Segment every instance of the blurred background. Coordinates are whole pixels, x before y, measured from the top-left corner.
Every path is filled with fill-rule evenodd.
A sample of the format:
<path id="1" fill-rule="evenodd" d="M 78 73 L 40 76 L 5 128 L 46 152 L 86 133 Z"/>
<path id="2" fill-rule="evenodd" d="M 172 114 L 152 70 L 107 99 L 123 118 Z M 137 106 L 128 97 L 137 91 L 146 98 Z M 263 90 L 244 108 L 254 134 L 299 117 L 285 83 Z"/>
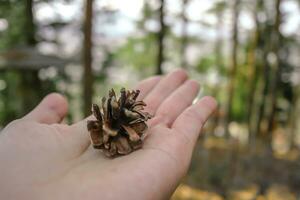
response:
<path id="1" fill-rule="evenodd" d="M 203 86 L 200 95 L 213 95 L 219 102 L 218 110 L 207 124 L 196 149 L 191 167 L 182 184 L 171 199 L 193 199 L 208 200 L 231 199 L 252 200 L 277 199 L 292 200 L 300 199 L 300 99 L 300 0 L 128 0 L 0 0 L 0 129 L 12 120 L 20 117 L 33 108 L 46 94 L 56 91 L 64 94 L 71 104 L 66 122 L 71 123 L 79 120 L 90 113 L 91 102 L 99 102 L 101 96 L 105 95 L 110 88 L 132 87 L 140 80 L 155 74 L 164 74 L 178 68 L 185 68 L 192 78 L 198 81 Z"/>

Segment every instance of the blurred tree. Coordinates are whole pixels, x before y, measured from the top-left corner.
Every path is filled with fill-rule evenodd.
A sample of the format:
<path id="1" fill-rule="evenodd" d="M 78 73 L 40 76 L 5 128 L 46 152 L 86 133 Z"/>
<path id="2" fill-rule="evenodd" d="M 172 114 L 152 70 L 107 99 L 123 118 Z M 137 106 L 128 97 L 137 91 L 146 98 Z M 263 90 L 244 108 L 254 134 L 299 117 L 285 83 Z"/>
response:
<path id="1" fill-rule="evenodd" d="M 24 32 L 26 39 L 26 44 L 34 46 L 36 44 L 35 33 L 36 28 L 34 23 L 33 6 L 33 0 L 26 0 L 25 7 L 25 21 Z"/>
<path id="2" fill-rule="evenodd" d="M 164 52 L 165 48 L 164 41 L 166 33 L 165 15 L 165 0 L 160 0 L 159 15 L 160 30 L 159 31 L 157 34 L 157 42 L 158 48 L 157 59 L 156 74 L 161 74 L 163 73 L 162 69 L 162 65 L 164 61 Z"/>
<path id="3" fill-rule="evenodd" d="M 297 137 L 296 133 L 299 131 L 296 129 L 300 127 L 297 123 L 298 119 L 299 121 L 300 106 L 300 102 L 299 97 L 300 93 L 300 89 L 299 84 L 298 86 L 294 86 L 293 90 L 294 96 L 292 100 L 292 105 L 291 103 L 290 109 L 289 124 L 291 133 L 290 134 L 290 144 L 291 148 L 293 148 L 297 147 Z"/>
<path id="4" fill-rule="evenodd" d="M 223 58 L 223 54 L 222 50 L 223 46 L 223 26 L 224 21 L 223 19 L 225 10 L 227 9 L 227 4 L 225 1 L 221 0 L 215 3 L 213 7 L 208 12 L 216 15 L 217 21 L 216 25 L 217 37 L 214 47 L 215 64 L 217 73 L 218 73 L 218 76 L 222 76 L 221 75 L 224 70 L 225 66 Z M 217 99 L 219 103 L 217 109 L 214 116 L 213 117 L 213 131 L 218 125 L 221 111 L 220 110 L 222 106 L 220 104 L 219 92 L 220 90 L 220 83 L 217 83 L 212 90 L 212 96 L 216 98 Z"/>
<path id="5" fill-rule="evenodd" d="M 281 52 L 285 52 L 284 48 L 279 46 L 281 42 L 279 42 L 283 39 L 280 33 L 281 15 L 280 8 L 281 0 L 275 0 L 272 5 L 274 5 L 273 9 L 270 9 L 274 12 L 269 15 L 266 6 L 265 2 L 261 1 L 260 3 L 264 9 L 267 17 L 267 23 L 263 23 L 262 35 L 262 39 L 259 41 L 263 44 L 261 48 L 262 55 L 261 62 L 262 67 L 263 71 L 263 76 L 261 79 L 261 88 L 259 108 L 257 115 L 257 119 L 256 127 L 254 131 L 259 134 L 261 139 L 264 140 L 269 149 L 271 149 L 272 137 L 272 133 L 274 126 L 277 122 L 275 122 L 275 116 L 277 108 L 277 102 L 280 97 L 279 95 L 282 91 L 280 88 L 281 84 L 282 64 L 279 54 L 279 47 Z"/>
<path id="6" fill-rule="evenodd" d="M 265 118 L 264 120 L 265 109 L 267 102 L 267 98 L 269 90 L 268 91 L 269 86 L 270 78 L 269 74 L 271 69 L 268 60 L 267 62 L 269 47 L 269 42 L 268 42 L 271 32 L 269 24 L 265 23 L 266 24 L 263 24 L 261 41 L 260 39 L 259 42 L 261 42 L 260 48 L 261 56 L 260 60 L 261 64 L 261 72 L 262 76 L 260 78 L 257 99 L 258 101 L 258 110 L 256 114 L 257 121 L 256 122 L 254 132 L 258 134 L 260 138 L 264 138 L 266 134 L 265 128 Z M 263 4 L 263 8 L 264 6 L 264 2 L 262 1 L 260 2 Z"/>
<path id="7" fill-rule="evenodd" d="M 255 141 L 256 135 L 253 125 L 255 121 L 254 115 L 256 110 L 255 107 L 256 107 L 255 100 L 255 93 L 257 89 L 257 84 L 259 76 L 259 67 L 260 69 L 259 63 L 257 57 L 257 52 L 258 40 L 259 42 L 261 36 L 260 33 L 259 23 L 258 18 L 258 14 L 260 13 L 261 5 L 261 0 L 256 0 L 254 3 L 254 7 L 252 13 L 253 21 L 255 22 L 255 26 L 253 32 L 252 30 L 249 39 L 249 45 L 247 55 L 247 61 L 249 73 L 249 77 L 248 78 L 249 82 L 248 103 L 247 114 L 247 118 L 249 137 L 249 142 L 252 143 Z"/>
<path id="8" fill-rule="evenodd" d="M 42 89 L 41 87 L 42 85 L 38 75 L 39 71 L 37 70 L 30 71 L 26 70 L 21 76 L 21 81 L 20 88 L 21 86 L 20 92 L 22 96 L 23 102 L 22 110 L 22 114 L 27 112 L 33 108 L 39 101 L 42 97 Z M 35 38 L 35 28 L 33 10 L 33 1 L 31 0 L 26 0 L 25 3 L 24 15 L 24 19 L 25 21 L 23 25 L 23 29 L 25 37 L 25 44 L 30 47 L 34 47 L 35 46 L 37 42 Z M 36 88 L 32 88 L 32 85 L 36 86 L 34 87 Z"/>
<path id="9" fill-rule="evenodd" d="M 84 33 L 84 40 L 83 61 L 84 65 L 83 86 L 83 97 L 84 111 L 84 115 L 86 116 L 90 115 L 90 107 L 92 103 L 93 91 L 93 84 L 92 63 L 92 28 L 93 8 L 93 0 L 88 0 L 86 1 L 85 10 Z"/>
<path id="10" fill-rule="evenodd" d="M 226 137 L 229 137 L 229 124 L 232 120 L 232 111 L 233 101 L 235 89 L 235 84 L 236 74 L 238 62 L 237 57 L 238 59 L 238 28 L 239 10 L 239 6 L 240 0 L 234 0 L 233 3 L 233 11 L 232 32 L 232 44 L 231 61 L 231 65 L 229 70 L 228 79 L 229 77 L 228 90 L 228 96 L 226 108 L 225 125 L 225 131 Z"/>
<path id="11" fill-rule="evenodd" d="M 187 31 L 189 21 L 187 15 L 187 8 L 189 1 L 190 0 L 182 0 L 182 11 L 181 15 L 182 19 L 182 26 L 181 35 L 182 33 L 181 40 L 182 40 L 181 45 L 181 53 L 180 51 L 181 57 L 181 67 L 185 68 L 189 67 L 186 65 L 188 64 L 186 60 L 186 49 L 188 44 L 188 40 Z"/>
<path id="12" fill-rule="evenodd" d="M 269 113 L 267 116 L 268 121 L 267 134 L 270 138 L 274 127 L 274 122 L 276 113 L 278 98 L 278 88 L 282 71 L 281 64 L 281 59 L 279 54 L 280 52 L 280 48 L 282 37 L 280 32 L 281 18 L 281 13 L 280 8 L 281 4 L 281 0 L 276 0 L 275 3 L 275 20 L 274 24 L 272 37 L 271 42 L 272 48 L 271 46 L 271 51 L 275 57 L 275 59 L 273 63 L 272 64 L 272 68 L 274 72 L 270 87 L 270 102 L 271 108 Z"/>

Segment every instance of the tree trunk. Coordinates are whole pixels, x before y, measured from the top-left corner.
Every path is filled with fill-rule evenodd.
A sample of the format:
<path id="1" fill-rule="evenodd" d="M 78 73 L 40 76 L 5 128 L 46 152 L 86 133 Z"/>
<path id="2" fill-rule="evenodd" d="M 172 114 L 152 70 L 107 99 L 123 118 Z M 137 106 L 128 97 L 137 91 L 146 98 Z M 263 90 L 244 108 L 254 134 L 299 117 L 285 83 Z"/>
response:
<path id="1" fill-rule="evenodd" d="M 84 113 L 86 117 L 90 114 L 90 108 L 92 103 L 93 89 L 93 84 L 92 63 L 92 27 L 93 7 L 93 0 L 86 0 L 85 14 L 84 31 L 84 45 L 83 60 L 84 66 L 83 87 L 83 95 Z"/>
<path id="2" fill-rule="evenodd" d="M 294 93 L 293 97 L 292 102 L 290 105 L 290 114 L 288 122 L 289 122 L 290 132 L 290 144 L 291 148 L 295 148 L 296 146 L 295 139 L 296 141 L 296 135 L 299 125 L 297 124 L 297 120 L 299 120 L 300 114 L 299 116 L 300 110 L 300 104 L 299 100 L 300 88 L 299 86 L 295 86 L 293 89 L 293 93 Z"/>
<path id="3" fill-rule="evenodd" d="M 266 24 L 262 24 L 259 26 L 263 26 L 263 29 L 259 30 L 259 35 L 257 44 L 257 48 L 261 50 L 262 54 L 257 54 L 259 61 L 258 66 L 263 69 L 257 71 L 264 75 L 260 78 L 258 82 L 258 92 L 257 99 L 259 103 L 252 106 L 251 112 L 255 111 L 257 105 L 258 110 L 255 114 L 253 113 L 253 121 L 255 120 L 254 126 L 250 134 L 257 134 L 260 138 L 265 144 L 270 151 L 271 147 L 272 137 L 268 130 L 268 123 L 270 116 L 270 109 L 272 94 L 274 90 L 274 76 L 272 72 L 273 67 L 267 58 L 274 49 L 274 43 L 273 39 L 274 30 L 270 30 L 269 26 Z M 259 0 L 258 5 L 261 9 L 265 9 L 264 0 Z"/>
<path id="4" fill-rule="evenodd" d="M 254 142 L 256 134 L 253 129 L 253 115 L 255 111 L 255 93 L 257 89 L 257 85 L 259 74 L 259 64 L 257 61 L 256 52 L 257 48 L 257 44 L 260 38 L 259 23 L 257 14 L 258 10 L 258 2 L 256 1 L 255 9 L 253 13 L 253 17 L 255 21 L 256 26 L 252 37 L 250 39 L 250 45 L 248 53 L 248 57 L 249 77 L 249 83 L 248 104 L 248 109 L 247 118 L 248 122 L 249 141 L 251 145 Z"/>
<path id="5" fill-rule="evenodd" d="M 22 114 L 28 113 L 31 110 L 36 106 L 41 99 L 42 97 L 42 84 L 40 80 L 38 75 L 38 71 L 26 70 L 17 72 L 20 73 L 21 78 L 19 87 L 23 89 L 21 90 L 22 104 Z M 33 0 L 26 0 L 25 3 L 25 9 L 24 11 L 25 21 L 24 25 L 25 43 L 28 47 L 33 47 L 36 45 L 35 32 L 35 28 L 33 10 Z M 34 88 L 31 87 L 34 86 Z"/>
<path id="6" fill-rule="evenodd" d="M 227 139 L 229 136 L 229 124 L 232 120 L 232 111 L 234 95 L 235 83 L 237 67 L 237 58 L 238 38 L 238 28 L 239 8 L 239 1 L 241 0 L 234 0 L 233 15 L 233 31 L 232 44 L 231 63 L 232 61 L 231 67 L 229 70 L 229 74 L 228 95 L 226 115 L 225 122 L 225 132 Z"/>
<path id="7" fill-rule="evenodd" d="M 189 1 L 190 0 L 183 0 L 182 5 L 182 21 L 183 19 L 182 27 L 182 34 L 181 53 L 180 51 L 181 57 L 181 67 L 183 68 L 187 68 L 186 54 L 186 50 L 188 42 L 187 31 L 188 19 L 186 15 L 187 5 Z"/>
<path id="8" fill-rule="evenodd" d="M 269 76 L 271 69 L 268 62 L 267 62 L 266 58 L 268 54 L 268 50 L 266 46 L 263 50 L 263 59 L 262 63 L 263 69 L 262 71 L 263 75 L 261 82 L 261 88 L 262 90 L 260 96 L 261 94 L 261 97 L 259 105 L 259 109 L 257 115 L 257 122 L 255 126 L 254 132 L 260 135 L 260 138 L 264 140 L 269 140 L 267 139 L 266 138 L 266 131 L 264 127 L 265 122 L 264 119 L 265 109 L 267 102 L 268 92 L 269 92 L 270 78 Z"/>
<path id="9" fill-rule="evenodd" d="M 223 11 L 219 11 L 217 14 L 217 19 L 218 21 L 216 29 L 217 29 L 218 33 L 218 37 L 216 41 L 214 51 L 215 49 L 215 55 L 217 70 L 219 72 L 221 72 L 222 65 L 224 65 L 222 57 L 222 51 L 223 43 L 222 39 L 223 15 Z M 221 105 L 218 104 L 215 114 L 214 114 L 212 122 L 213 122 L 212 126 L 212 130 L 215 130 L 217 127 L 219 123 L 220 117 L 220 113 Z M 220 86 L 218 82 L 214 87 L 212 91 L 212 96 L 216 98 L 218 101 L 218 93 L 220 90 Z"/>
<path id="10" fill-rule="evenodd" d="M 157 61 L 157 65 L 156 74 L 160 75 L 161 73 L 162 75 L 162 65 L 164 61 L 164 40 L 166 32 L 166 26 L 164 21 L 165 9 L 165 0 L 160 0 L 159 17 L 160 26 L 160 30 L 157 35 L 158 49 Z"/>
<path id="11" fill-rule="evenodd" d="M 271 136 L 274 128 L 274 124 L 276 112 L 278 95 L 277 94 L 277 90 L 280 80 L 281 69 L 280 64 L 279 48 L 280 44 L 281 37 L 280 30 L 281 18 L 281 14 L 280 10 L 281 0 L 276 0 L 276 15 L 273 33 L 272 34 L 273 36 L 271 41 L 273 45 L 272 50 L 276 57 L 276 61 L 273 65 L 274 69 L 274 73 L 270 89 L 270 100 L 271 110 L 268 117 L 268 121 L 267 134 Z"/>
<path id="12" fill-rule="evenodd" d="M 25 7 L 25 23 L 24 32 L 26 35 L 26 44 L 32 46 L 36 44 L 35 33 L 34 17 L 33 14 L 33 0 L 26 0 Z"/>

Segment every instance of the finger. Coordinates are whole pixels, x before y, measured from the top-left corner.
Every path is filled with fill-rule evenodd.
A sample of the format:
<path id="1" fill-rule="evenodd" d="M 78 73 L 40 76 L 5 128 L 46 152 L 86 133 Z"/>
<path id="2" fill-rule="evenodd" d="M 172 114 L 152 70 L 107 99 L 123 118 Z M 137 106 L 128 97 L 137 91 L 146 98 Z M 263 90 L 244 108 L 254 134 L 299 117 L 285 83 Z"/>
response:
<path id="1" fill-rule="evenodd" d="M 73 140 L 74 146 L 77 146 L 78 148 L 78 142 L 80 142 L 80 146 L 82 147 L 82 152 L 86 150 L 90 143 L 90 138 L 89 133 L 87 129 L 87 121 L 90 120 L 95 119 L 93 118 L 95 117 L 91 116 L 87 118 L 70 126 L 71 127 L 71 131 L 73 135 Z M 140 92 L 139 99 L 143 99 L 160 81 L 161 80 L 161 76 L 153 76 L 155 77 L 151 77 L 140 82 L 136 88 L 136 89 L 140 90 Z"/>
<path id="2" fill-rule="evenodd" d="M 184 136 L 187 140 L 187 141 L 193 143 L 191 144 L 195 144 L 196 142 L 202 127 L 205 123 L 211 114 L 212 114 L 216 107 L 216 102 L 214 98 L 210 97 L 203 97 L 203 98 L 199 100 L 196 104 L 192 105 L 183 112 L 175 121 L 172 126 L 172 129 L 176 130 L 177 134 L 183 134 L 180 136 Z M 193 148 L 193 145 L 189 145 L 192 146 Z"/>
<path id="3" fill-rule="evenodd" d="M 139 83 L 138 83 L 137 87 L 135 87 L 136 90 L 140 90 L 140 93 L 138 97 L 138 100 L 140 100 L 144 99 L 145 96 L 158 84 L 162 77 L 160 76 L 155 76 L 148 78 L 144 80 Z"/>
<path id="4" fill-rule="evenodd" d="M 187 79 L 187 75 L 185 71 L 181 70 L 176 70 L 168 75 L 160 81 L 144 99 L 144 100 L 147 105 L 145 109 L 148 113 L 155 114 L 157 109 L 162 102 L 180 86 Z"/>
<path id="5" fill-rule="evenodd" d="M 36 122 L 49 124 L 58 123 L 62 121 L 66 114 L 68 109 L 68 104 L 65 98 L 61 95 L 57 93 L 53 93 L 46 96 L 37 107 L 25 116 L 24 115 L 23 119 L 36 121 Z"/>
<path id="6" fill-rule="evenodd" d="M 179 174 L 185 174 L 190 162 L 193 150 L 197 140 L 198 136 L 203 125 L 208 118 L 212 113 L 216 107 L 216 101 L 211 97 L 204 97 L 195 104 L 190 106 L 177 117 L 172 126 L 170 130 L 170 128 L 158 125 L 149 130 L 151 136 L 146 139 L 144 144 L 143 149 L 148 150 L 155 150 L 164 154 L 173 159 L 178 165 L 177 169 L 180 171 Z"/>
<path id="7" fill-rule="evenodd" d="M 198 93 L 199 89 L 199 83 L 193 80 L 188 80 L 171 94 L 159 107 L 156 114 L 157 118 L 159 115 L 160 117 L 165 119 L 164 122 L 167 126 L 171 126 L 171 125 L 178 116 L 179 115 L 189 106 L 190 106 Z"/>
<path id="8" fill-rule="evenodd" d="M 72 135 L 72 137 L 70 137 L 68 142 L 71 148 L 77 149 L 75 150 L 78 152 L 82 152 L 78 154 L 80 154 L 84 152 L 89 146 L 91 142 L 90 139 L 90 134 L 87 128 L 87 122 L 90 120 L 95 120 L 95 118 L 94 116 L 90 116 L 70 126 L 70 131 Z"/>

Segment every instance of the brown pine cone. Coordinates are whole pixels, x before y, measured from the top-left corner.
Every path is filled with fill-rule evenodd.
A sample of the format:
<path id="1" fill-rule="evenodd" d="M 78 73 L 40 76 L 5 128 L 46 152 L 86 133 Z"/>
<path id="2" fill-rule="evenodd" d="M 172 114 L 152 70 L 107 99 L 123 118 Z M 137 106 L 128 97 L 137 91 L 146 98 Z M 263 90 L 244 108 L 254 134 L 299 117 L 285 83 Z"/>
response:
<path id="1" fill-rule="evenodd" d="M 109 96 L 107 100 L 104 96 L 102 99 L 101 109 L 97 104 L 92 104 L 92 112 L 96 119 L 97 120 L 91 120 L 87 122 L 87 128 L 90 133 L 92 145 L 96 149 L 102 149 L 107 157 L 112 157 L 118 155 L 125 155 L 142 147 L 143 141 L 147 127 L 146 121 L 151 118 L 151 114 L 142 111 L 146 105 L 143 101 L 136 101 L 137 98 L 140 92 L 139 90 L 131 91 L 122 88 L 120 91 L 120 96 L 118 99 L 113 88 L 109 92 Z"/>

